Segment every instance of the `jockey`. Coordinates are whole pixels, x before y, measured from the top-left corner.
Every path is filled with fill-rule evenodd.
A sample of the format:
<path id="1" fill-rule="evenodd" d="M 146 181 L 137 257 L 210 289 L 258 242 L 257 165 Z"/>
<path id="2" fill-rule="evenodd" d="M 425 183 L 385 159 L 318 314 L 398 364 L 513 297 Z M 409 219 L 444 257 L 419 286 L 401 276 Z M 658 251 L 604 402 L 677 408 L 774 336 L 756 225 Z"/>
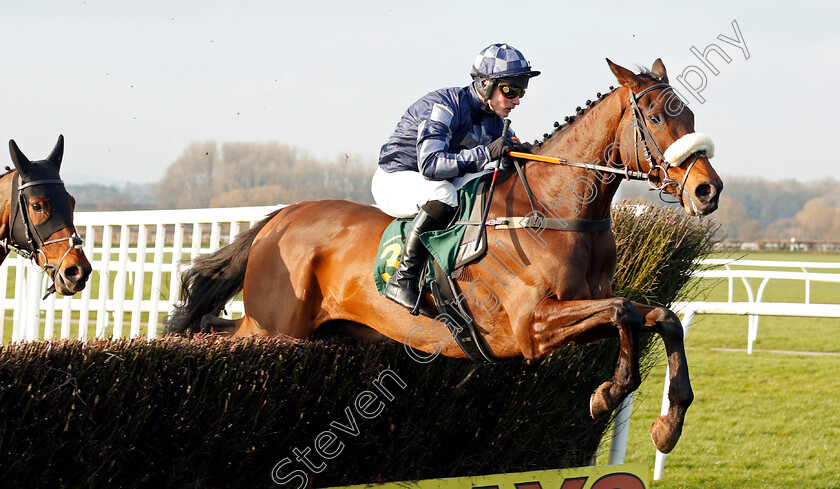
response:
<path id="1" fill-rule="evenodd" d="M 386 286 L 385 296 L 410 310 L 412 314 L 418 314 L 420 293 L 418 278 L 426 262 L 428 252 L 418 237 L 423 233 L 446 228 L 454 216 L 458 205 L 457 188 L 474 176 L 494 167 L 490 164 L 518 146 L 513 132 L 503 135 L 504 118 L 520 103 L 530 78 L 541 74 L 533 69 L 520 51 L 507 44 L 493 44 L 481 51 L 474 62 L 471 72 L 473 82 L 466 87 L 441 89 L 427 94 L 407 109 L 391 136 L 381 148 L 379 166 L 372 179 L 372 195 L 382 211 L 394 217 L 414 217 L 397 271 Z"/>

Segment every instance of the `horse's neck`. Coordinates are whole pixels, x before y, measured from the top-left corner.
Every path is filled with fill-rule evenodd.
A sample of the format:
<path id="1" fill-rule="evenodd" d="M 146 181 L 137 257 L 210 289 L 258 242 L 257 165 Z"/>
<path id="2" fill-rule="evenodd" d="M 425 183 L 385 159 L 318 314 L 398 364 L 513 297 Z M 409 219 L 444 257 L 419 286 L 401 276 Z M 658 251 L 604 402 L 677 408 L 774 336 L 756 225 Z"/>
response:
<path id="1" fill-rule="evenodd" d="M 611 202 L 620 184 L 620 178 L 592 170 L 560 165 L 533 162 L 528 165 L 529 175 L 535 194 L 547 204 L 552 203 L 552 210 L 562 218 L 602 219 L 609 216 Z M 537 154 L 593 164 L 606 165 L 604 157 L 606 148 L 618 139 L 620 125 L 624 112 L 619 94 L 623 90 L 618 90 L 589 109 L 572 124 L 552 137 L 539 150 Z"/>

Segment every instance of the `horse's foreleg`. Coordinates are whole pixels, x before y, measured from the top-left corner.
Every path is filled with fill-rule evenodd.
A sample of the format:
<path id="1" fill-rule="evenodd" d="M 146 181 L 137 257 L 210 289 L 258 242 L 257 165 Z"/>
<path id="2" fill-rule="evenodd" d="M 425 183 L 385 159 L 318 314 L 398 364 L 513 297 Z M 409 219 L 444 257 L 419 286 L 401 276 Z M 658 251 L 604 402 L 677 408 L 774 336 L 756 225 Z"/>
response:
<path id="1" fill-rule="evenodd" d="M 618 336 L 620 341 L 620 351 L 613 378 L 597 388 L 590 400 L 591 415 L 596 418 L 613 411 L 629 393 L 636 389 L 641 383 L 638 349 L 642 317 L 629 300 L 621 298 L 613 298 L 596 300 L 562 301 L 547 298 L 542 301 L 536 309 L 531 330 L 532 351 L 534 356 L 543 356 L 571 341 L 580 344 L 584 344 L 610 337 Z"/>
<path id="2" fill-rule="evenodd" d="M 680 438 L 686 411 L 694 398 L 690 382 L 684 346 L 684 337 L 682 325 L 678 317 L 669 309 L 662 307 L 655 307 L 634 303 L 636 307 L 644 317 L 643 332 L 651 332 L 659 334 L 663 340 L 666 351 L 669 370 L 669 384 L 668 397 L 670 405 L 667 414 L 658 417 L 651 427 L 651 435 L 654 443 L 658 450 L 664 453 L 670 452 L 674 447 Z"/>

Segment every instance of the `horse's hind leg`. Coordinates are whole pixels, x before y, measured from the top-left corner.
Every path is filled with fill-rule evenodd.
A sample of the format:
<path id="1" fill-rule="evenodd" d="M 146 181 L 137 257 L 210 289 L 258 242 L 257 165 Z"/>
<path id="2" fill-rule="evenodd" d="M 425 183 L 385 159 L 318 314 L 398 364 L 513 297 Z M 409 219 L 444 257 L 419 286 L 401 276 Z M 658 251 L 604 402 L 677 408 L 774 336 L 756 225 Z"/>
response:
<path id="1" fill-rule="evenodd" d="M 211 314 L 207 314 L 202 317 L 200 321 L 200 332 L 210 334 L 215 333 L 232 334 L 237 331 L 242 319 L 234 320 L 225 319 Z"/>
<path id="2" fill-rule="evenodd" d="M 651 427 L 651 434 L 654 444 L 660 452 L 667 453 L 671 451 L 677 443 L 681 435 L 685 414 L 694 397 L 690 382 L 684 346 L 684 337 L 682 325 L 678 317 L 669 309 L 662 307 L 655 307 L 634 303 L 644 317 L 643 332 L 653 332 L 658 334 L 662 337 L 666 350 L 670 381 L 668 395 L 670 406 L 667 414 L 658 417 Z"/>
<path id="3" fill-rule="evenodd" d="M 619 356 L 612 380 L 604 382 L 593 394 L 590 400 L 591 415 L 596 418 L 612 412 L 628 394 L 637 388 L 641 382 L 638 349 L 642 318 L 638 311 L 629 300 L 621 298 L 611 298 L 598 300 L 560 301 L 553 299 L 544 299 L 536 309 L 532 327 L 534 356 L 542 356 L 571 341 L 580 344 L 584 344 L 610 337 L 618 336 L 620 341 Z"/>

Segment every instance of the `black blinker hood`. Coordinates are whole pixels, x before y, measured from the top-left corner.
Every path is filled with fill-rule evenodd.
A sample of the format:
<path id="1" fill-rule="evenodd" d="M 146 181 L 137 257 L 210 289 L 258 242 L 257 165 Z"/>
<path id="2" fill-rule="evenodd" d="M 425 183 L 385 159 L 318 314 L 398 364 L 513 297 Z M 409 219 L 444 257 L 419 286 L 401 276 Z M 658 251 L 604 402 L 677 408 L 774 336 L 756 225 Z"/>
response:
<path id="1" fill-rule="evenodd" d="M 72 213 L 69 197 L 62 180 L 58 179 L 35 180 L 21 183 L 21 175 L 16 172 L 13 178 L 11 196 L 11 242 L 32 253 L 36 252 L 52 234 L 62 229 L 73 226 Z M 50 216 L 43 222 L 36 225 L 32 222 L 27 212 L 29 199 L 35 196 L 43 197 L 50 205 Z"/>

